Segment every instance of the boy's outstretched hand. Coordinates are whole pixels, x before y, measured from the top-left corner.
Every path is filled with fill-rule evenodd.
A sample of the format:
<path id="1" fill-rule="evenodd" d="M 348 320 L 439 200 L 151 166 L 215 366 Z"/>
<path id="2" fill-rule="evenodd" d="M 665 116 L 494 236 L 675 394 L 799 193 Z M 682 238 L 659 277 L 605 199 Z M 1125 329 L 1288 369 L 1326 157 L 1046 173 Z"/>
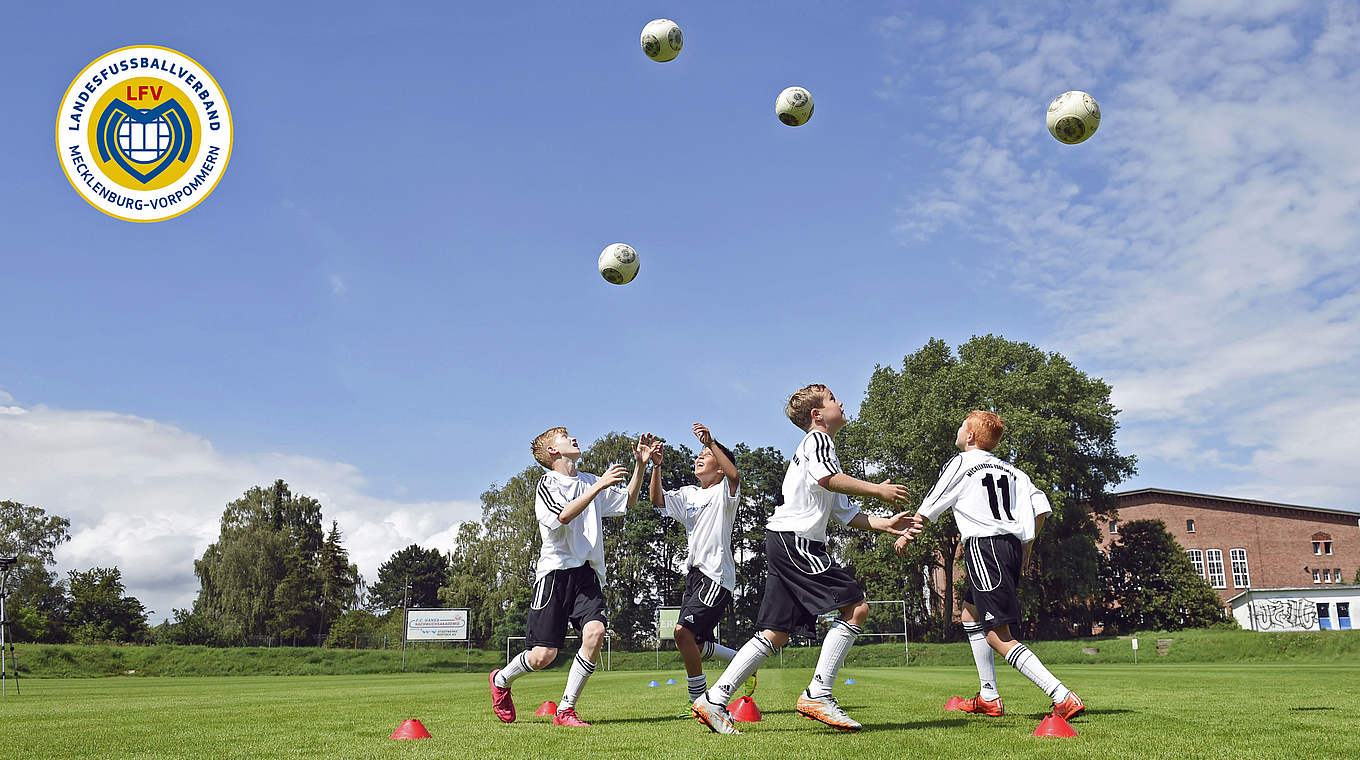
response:
<path id="1" fill-rule="evenodd" d="M 619 464 L 611 464 L 597 481 L 597 484 L 601 489 L 615 485 L 624 481 L 627 472 L 623 465 Z"/>
<path id="2" fill-rule="evenodd" d="M 923 531 L 925 520 L 918 514 L 910 516 L 908 526 L 900 534 L 894 546 L 895 551 L 900 555 L 905 551 L 907 544 L 913 541 Z"/>
<path id="3" fill-rule="evenodd" d="M 697 422 L 692 425 L 693 432 L 696 436 L 702 446 L 707 447 L 711 445 L 713 441 L 711 433 L 703 424 Z"/>
<path id="4" fill-rule="evenodd" d="M 650 433 L 644 433 L 639 438 L 634 448 L 635 459 L 640 466 L 645 466 L 648 460 L 655 457 L 661 446 L 661 442 Z M 658 457 L 655 461 L 660 461 Z"/>
<path id="5" fill-rule="evenodd" d="M 883 501 L 893 504 L 900 503 L 907 503 L 909 496 L 909 491 L 906 485 L 898 484 L 891 484 L 890 478 L 877 485 L 878 494 L 878 498 Z"/>

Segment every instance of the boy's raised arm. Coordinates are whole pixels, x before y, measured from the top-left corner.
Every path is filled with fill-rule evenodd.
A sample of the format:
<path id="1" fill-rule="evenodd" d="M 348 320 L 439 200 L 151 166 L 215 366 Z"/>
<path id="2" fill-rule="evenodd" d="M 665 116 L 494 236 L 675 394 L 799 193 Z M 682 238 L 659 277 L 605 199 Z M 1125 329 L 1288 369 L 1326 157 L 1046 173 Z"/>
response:
<path id="1" fill-rule="evenodd" d="M 730 495 L 736 496 L 739 488 L 739 472 L 736 466 L 722 451 L 718 446 L 714 446 L 715 440 L 707 427 L 700 423 L 695 422 L 692 429 L 701 444 L 709 449 L 727 481 Z"/>

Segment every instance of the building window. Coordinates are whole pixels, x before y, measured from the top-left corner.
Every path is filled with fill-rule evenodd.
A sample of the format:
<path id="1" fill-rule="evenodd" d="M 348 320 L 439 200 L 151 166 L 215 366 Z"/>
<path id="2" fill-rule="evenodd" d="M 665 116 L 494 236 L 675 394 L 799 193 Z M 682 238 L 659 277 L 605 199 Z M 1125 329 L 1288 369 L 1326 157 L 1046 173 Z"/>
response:
<path id="1" fill-rule="evenodd" d="M 1314 584 L 1320 583 L 1320 571 L 1316 569 L 1312 570 L 1313 580 Z"/>
<path id="2" fill-rule="evenodd" d="M 1195 533 L 1195 521 L 1192 519 L 1187 519 L 1186 524 L 1186 531 L 1189 533 Z"/>
<path id="3" fill-rule="evenodd" d="M 1332 541 L 1328 540 L 1312 540 L 1313 552 L 1316 556 L 1332 555 Z"/>
<path id="4" fill-rule="evenodd" d="M 1118 525 L 1117 521 L 1113 519 L 1109 521 L 1109 532 L 1112 534 L 1118 534 Z"/>
<path id="5" fill-rule="evenodd" d="M 1203 550 L 1193 549 L 1186 552 L 1189 559 L 1196 573 L 1201 577 L 1205 577 L 1205 572 L 1203 558 Z"/>
<path id="6" fill-rule="evenodd" d="M 1349 610 L 1349 602 L 1337 602 L 1338 628 L 1341 630 L 1348 630 L 1352 629 Z"/>
<path id="7" fill-rule="evenodd" d="M 1316 606 L 1320 630 L 1332 630 L 1330 612 L 1330 603 L 1322 602 L 1318 602 Z"/>
<path id="8" fill-rule="evenodd" d="M 1208 580 L 1211 586 L 1215 588 L 1226 588 L 1226 580 L 1225 576 L 1222 551 L 1218 549 L 1210 549 L 1206 551 L 1206 565 Z"/>
<path id="9" fill-rule="evenodd" d="M 1246 550 L 1239 548 L 1235 548 L 1230 551 L 1230 555 L 1234 587 L 1241 589 L 1250 587 L 1250 581 Z"/>
<path id="10" fill-rule="evenodd" d="M 1342 583 L 1343 581 L 1340 567 L 1333 570 L 1333 577 L 1335 583 Z"/>
<path id="11" fill-rule="evenodd" d="M 1313 552 L 1315 556 L 1319 556 L 1322 554 L 1321 545 L 1322 541 L 1312 541 Z"/>
<path id="12" fill-rule="evenodd" d="M 1330 569 L 1322 569 L 1322 577 L 1321 579 L 1323 583 L 1331 583 L 1331 573 Z"/>
<path id="13" fill-rule="evenodd" d="M 1333 554 L 1331 541 L 1323 541 L 1323 553 L 1326 555 L 1331 555 Z"/>

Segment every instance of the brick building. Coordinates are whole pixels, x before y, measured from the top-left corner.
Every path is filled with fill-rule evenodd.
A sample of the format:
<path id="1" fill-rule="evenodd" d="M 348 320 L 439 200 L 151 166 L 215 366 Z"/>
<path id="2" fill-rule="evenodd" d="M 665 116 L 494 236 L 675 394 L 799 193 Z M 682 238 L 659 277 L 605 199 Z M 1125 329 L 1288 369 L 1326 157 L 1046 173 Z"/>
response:
<path id="1" fill-rule="evenodd" d="M 1360 567 L 1360 513 L 1354 512 L 1159 489 L 1142 489 L 1114 494 L 1118 508 L 1114 520 L 1098 519 L 1102 550 L 1107 550 L 1120 522 L 1152 519 L 1161 520 L 1175 539 L 1187 552 L 1192 563 L 1218 592 L 1225 603 L 1245 590 L 1350 584 Z"/>

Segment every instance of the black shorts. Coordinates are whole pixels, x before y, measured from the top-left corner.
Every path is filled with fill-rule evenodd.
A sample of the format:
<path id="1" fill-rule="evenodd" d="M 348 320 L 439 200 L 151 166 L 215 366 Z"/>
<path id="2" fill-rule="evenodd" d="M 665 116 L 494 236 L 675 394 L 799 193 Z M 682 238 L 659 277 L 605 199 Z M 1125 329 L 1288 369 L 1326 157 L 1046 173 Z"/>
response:
<path id="1" fill-rule="evenodd" d="M 604 596 L 594 569 L 588 564 L 577 567 L 551 571 L 535 583 L 528 614 L 526 644 L 530 647 L 542 646 L 560 649 L 564 645 L 568 621 L 580 632 L 588 622 L 595 620 L 606 623 Z"/>
<path id="2" fill-rule="evenodd" d="M 779 532 L 766 530 L 767 575 L 765 589 L 756 623 L 758 628 L 808 637 L 816 637 L 816 616 L 860 602 L 866 598 L 863 591 L 850 573 L 835 563 L 827 552 L 825 543 L 802 538 L 791 532 Z"/>
<path id="3" fill-rule="evenodd" d="M 974 605 L 977 611 L 977 621 L 988 631 L 1020 621 L 1020 606 L 1017 594 L 1017 588 L 1023 557 L 1023 547 L 1018 537 L 1010 534 L 969 539 L 964 543 L 964 554 L 967 570 L 968 584 L 963 595 L 963 602 Z"/>
<path id="4" fill-rule="evenodd" d="M 697 568 L 691 568 L 687 577 L 677 623 L 693 632 L 697 642 L 715 641 L 713 633 L 717 624 L 731 602 L 733 594 L 718 583 L 705 575 Z"/>

